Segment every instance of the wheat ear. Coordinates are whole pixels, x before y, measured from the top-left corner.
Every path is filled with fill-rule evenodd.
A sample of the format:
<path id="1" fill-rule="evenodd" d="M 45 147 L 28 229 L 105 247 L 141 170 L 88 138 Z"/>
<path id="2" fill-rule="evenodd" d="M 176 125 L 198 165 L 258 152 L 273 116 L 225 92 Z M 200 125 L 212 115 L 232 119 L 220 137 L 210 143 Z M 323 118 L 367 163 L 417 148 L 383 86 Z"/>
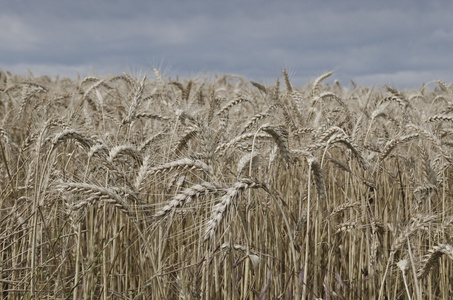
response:
<path id="1" fill-rule="evenodd" d="M 418 137 L 420 135 L 417 133 L 413 134 L 412 134 L 397 138 L 393 139 L 388 142 L 387 143 L 384 148 L 379 155 L 379 161 L 383 161 L 390 153 L 396 146 L 400 144 Z"/>
<path id="2" fill-rule="evenodd" d="M 136 119 L 144 118 L 145 119 L 153 119 L 162 121 L 166 121 L 170 120 L 170 117 L 162 115 L 150 113 L 137 113 L 135 116 Z"/>
<path id="3" fill-rule="evenodd" d="M 288 131 L 282 126 L 275 126 L 268 124 L 264 124 L 266 125 L 261 126 L 261 130 L 262 130 L 271 135 L 278 147 L 280 151 L 280 153 L 285 160 L 288 165 L 290 165 L 294 162 L 292 157 L 291 156 L 288 146 Z"/>
<path id="4" fill-rule="evenodd" d="M 342 128 L 336 126 L 332 126 L 326 130 L 317 138 L 318 142 L 324 142 L 328 140 L 332 135 L 337 134 L 344 134 L 342 135 L 346 136 L 346 134 Z"/>
<path id="5" fill-rule="evenodd" d="M 136 116 L 136 114 L 137 108 L 140 103 L 142 99 L 142 95 L 144 90 L 146 78 L 146 76 L 145 75 L 137 88 L 133 97 L 131 105 L 129 109 L 129 112 L 126 118 L 123 119 L 121 123 L 124 125 L 129 123 L 133 121 Z"/>
<path id="6" fill-rule="evenodd" d="M 411 223 L 404 228 L 400 234 L 394 241 L 391 248 L 392 249 L 391 254 L 392 255 L 396 253 L 401 247 L 402 245 L 406 243 L 406 239 L 416 232 L 418 230 L 421 228 L 425 227 L 428 223 L 435 219 L 437 217 L 434 215 L 427 215 L 425 216 L 421 215 L 413 218 Z"/>
<path id="7" fill-rule="evenodd" d="M 439 245 L 434 247 L 427 252 L 429 252 L 425 257 L 422 262 L 422 264 L 417 273 L 417 278 L 422 278 L 426 276 L 429 272 L 432 267 L 436 264 L 438 259 L 444 254 L 448 256 L 450 260 L 453 260 L 453 247 L 449 244 L 441 244 Z"/>
<path id="8" fill-rule="evenodd" d="M 286 68 L 283 68 L 283 74 L 284 78 L 287 91 L 288 94 L 291 94 L 293 90 L 292 87 L 291 83 L 290 82 L 289 77 L 287 73 Z"/>
<path id="9" fill-rule="evenodd" d="M 202 170 L 206 172 L 207 173 L 212 174 L 212 168 L 203 162 L 199 160 L 193 160 L 188 158 L 184 158 L 179 160 L 170 162 L 168 163 L 151 168 L 149 172 L 147 173 L 150 175 L 156 175 L 164 171 L 166 171 L 170 172 L 174 170 Z"/>
<path id="10" fill-rule="evenodd" d="M 223 107 L 220 110 L 217 114 L 217 116 L 221 116 L 226 114 L 232 107 L 237 105 L 246 101 L 249 102 L 251 101 L 240 95 L 239 95 L 236 97 L 228 103 Z"/>
<path id="11" fill-rule="evenodd" d="M 412 129 L 419 133 L 419 134 L 428 140 L 432 145 L 436 147 L 439 152 L 445 157 L 449 157 L 448 156 L 442 148 L 442 144 L 438 137 L 437 137 L 432 133 L 427 130 L 413 124 L 408 124 L 407 127 Z"/>
<path id="12" fill-rule="evenodd" d="M 122 145 L 114 147 L 110 151 L 109 156 L 109 160 L 111 163 L 120 155 L 127 155 L 134 159 L 137 163 L 139 166 L 143 165 L 143 158 L 140 152 L 137 151 L 133 146 L 127 145 Z"/>
<path id="13" fill-rule="evenodd" d="M 246 133 L 236 137 L 230 141 L 226 143 L 224 143 L 220 145 L 216 148 L 215 153 L 221 153 L 236 145 L 238 143 L 247 140 L 254 139 L 268 139 L 272 137 L 268 134 L 264 134 Z"/>
<path id="14" fill-rule="evenodd" d="M 188 188 L 184 189 L 181 193 L 176 195 L 172 200 L 155 214 L 153 218 L 160 219 L 164 218 L 168 216 L 178 208 L 190 203 L 194 199 L 202 195 L 214 194 L 222 191 L 220 185 L 214 183 L 206 182 L 202 182 L 204 183 L 194 185 Z"/>
<path id="15" fill-rule="evenodd" d="M 67 182 L 60 182 L 56 187 L 58 190 L 85 194 L 87 198 L 76 203 L 71 206 L 72 209 L 77 210 L 91 204 L 95 201 L 100 200 L 104 202 L 109 203 L 121 211 L 130 216 L 133 217 L 133 212 L 130 206 L 127 202 L 118 192 L 124 194 L 125 198 L 130 197 L 137 199 L 130 192 L 122 191 L 118 188 L 117 191 L 99 186 L 85 183 Z"/>
<path id="16" fill-rule="evenodd" d="M 312 156 L 311 157 L 307 157 L 307 162 L 310 164 L 312 172 L 314 177 L 315 185 L 317 190 L 318 198 L 319 203 L 323 203 L 322 202 L 325 198 L 325 186 L 321 168 L 321 166 L 316 157 Z"/>
<path id="17" fill-rule="evenodd" d="M 314 96 L 320 92 L 320 85 L 323 80 L 327 78 L 333 74 L 333 72 L 328 72 L 324 74 L 323 74 L 317 78 L 316 79 L 313 85 L 312 91 L 312 95 Z"/>
<path id="18" fill-rule="evenodd" d="M 250 82 L 251 84 L 259 90 L 265 94 L 267 94 L 267 91 L 265 86 L 261 84 L 251 81 Z"/>
<path id="19" fill-rule="evenodd" d="M 200 129 L 197 127 L 188 127 L 184 134 L 179 140 L 175 148 L 174 152 L 178 154 L 184 149 L 188 146 L 189 141 L 193 139 L 196 135 L 200 133 Z"/>
<path id="20" fill-rule="evenodd" d="M 426 122 L 445 121 L 452 122 L 453 122 L 453 116 L 443 115 L 434 115 L 427 119 Z"/>
<path id="21" fill-rule="evenodd" d="M 258 188 L 262 187 L 262 185 L 250 179 L 242 179 L 237 182 L 230 188 L 226 190 L 226 194 L 222 197 L 219 203 L 214 206 L 212 211 L 211 218 L 208 222 L 207 225 L 204 236 L 204 241 L 206 241 L 214 236 L 214 234 L 222 221 L 235 201 L 236 201 L 243 192 L 251 188 Z"/>
<path id="22" fill-rule="evenodd" d="M 350 140 L 347 136 L 341 135 L 334 135 L 328 140 L 327 144 L 333 144 L 339 142 L 347 146 L 352 152 L 356 158 L 360 166 L 365 170 L 369 169 L 369 162 L 363 157 L 361 149 Z"/>
<path id="23" fill-rule="evenodd" d="M 88 149 L 89 149 L 94 145 L 94 141 L 83 134 L 72 129 L 68 129 L 56 135 L 53 139 L 53 143 L 52 150 L 56 148 L 60 143 L 68 139 L 74 139 L 78 141 L 81 145 Z"/>
<path id="24" fill-rule="evenodd" d="M 142 188 L 142 184 L 147 174 L 150 163 L 150 158 L 151 157 L 147 156 L 143 159 L 143 162 L 136 177 L 134 186 L 136 191 L 140 191 Z"/>
<path id="25" fill-rule="evenodd" d="M 394 257 L 396 252 L 409 240 L 410 236 L 417 232 L 421 228 L 425 227 L 429 222 L 433 221 L 437 217 L 434 215 L 419 215 L 412 219 L 411 223 L 406 226 L 392 243 L 390 255 L 388 261 L 381 283 L 379 291 L 379 295 L 378 299 L 382 299 L 382 296 L 384 291 L 384 287 L 389 267 L 393 262 Z"/>
<path id="26" fill-rule="evenodd" d="M 335 215 L 339 214 L 344 211 L 350 209 L 358 207 L 361 205 L 361 201 L 349 201 L 351 202 L 347 202 L 340 205 L 335 208 L 330 215 L 330 217 L 334 217 Z"/>
<path id="27" fill-rule="evenodd" d="M 257 123 L 261 120 L 267 117 L 271 114 L 273 110 L 277 108 L 277 105 L 272 105 L 274 106 L 269 107 L 265 112 L 256 114 L 248 121 L 241 133 L 242 134 L 243 134 L 249 130 L 251 128 Z"/>
<path id="28" fill-rule="evenodd" d="M 236 175 L 237 173 L 237 176 L 241 176 L 241 175 L 246 169 L 246 167 L 249 167 L 251 163 L 252 168 L 256 167 L 259 161 L 260 161 L 260 157 L 259 153 L 247 153 L 243 156 L 242 156 L 238 163 Z"/>

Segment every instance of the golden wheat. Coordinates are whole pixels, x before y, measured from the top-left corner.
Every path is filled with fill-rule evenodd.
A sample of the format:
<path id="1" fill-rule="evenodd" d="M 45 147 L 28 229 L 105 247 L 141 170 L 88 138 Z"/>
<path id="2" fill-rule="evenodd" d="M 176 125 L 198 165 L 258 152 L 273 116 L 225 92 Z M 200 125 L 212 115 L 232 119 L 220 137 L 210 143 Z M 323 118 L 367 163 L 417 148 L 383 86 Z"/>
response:
<path id="1" fill-rule="evenodd" d="M 304 85 L 292 81 L 287 71 L 283 70 L 284 87 L 278 80 L 270 86 L 231 75 L 197 78 L 166 78 L 155 68 L 153 77 L 138 77 L 126 74 L 77 79 L 23 76 L 0 71 L 0 230 L 0 296 L 6 299 L 81 299 L 102 298 L 153 299 L 277 299 L 281 298 L 364 299 L 449 299 L 453 297 L 450 279 L 453 275 L 452 253 L 449 238 L 453 234 L 452 169 L 452 85 L 442 81 L 433 81 L 414 91 L 402 91 L 389 86 L 368 88 L 353 83 L 348 87 L 329 81 L 333 73 L 329 72 Z"/>

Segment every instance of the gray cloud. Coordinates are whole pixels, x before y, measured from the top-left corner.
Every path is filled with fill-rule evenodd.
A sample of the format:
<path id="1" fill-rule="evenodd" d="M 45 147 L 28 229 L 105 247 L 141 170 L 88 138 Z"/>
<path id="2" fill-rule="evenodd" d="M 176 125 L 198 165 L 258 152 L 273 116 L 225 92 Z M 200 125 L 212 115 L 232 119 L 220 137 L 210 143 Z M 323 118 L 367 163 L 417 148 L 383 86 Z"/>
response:
<path id="1" fill-rule="evenodd" d="M 231 73 L 243 75 L 250 80 L 272 82 L 279 76 L 284 65 L 291 70 L 295 84 L 305 84 L 307 80 L 330 70 L 336 71 L 332 78 L 348 83 L 351 78 L 360 84 L 375 85 L 391 83 L 401 88 L 415 88 L 425 81 L 436 79 L 451 80 L 453 61 L 450 51 L 453 45 L 453 22 L 449 16 L 453 5 L 446 1 L 379 1 L 330 1 L 305 3 L 301 1 L 224 1 L 220 3 L 203 0 L 154 2 L 140 0 L 132 1 L 65 1 L 47 0 L 30 2 L 22 0 L 8 3 L 0 14 L 0 54 L 0 69 L 21 73 L 29 69 L 38 73 L 67 76 L 91 74 L 92 68 L 99 74 L 138 70 L 148 70 L 160 66 L 171 74 L 187 75 L 209 73 Z"/>

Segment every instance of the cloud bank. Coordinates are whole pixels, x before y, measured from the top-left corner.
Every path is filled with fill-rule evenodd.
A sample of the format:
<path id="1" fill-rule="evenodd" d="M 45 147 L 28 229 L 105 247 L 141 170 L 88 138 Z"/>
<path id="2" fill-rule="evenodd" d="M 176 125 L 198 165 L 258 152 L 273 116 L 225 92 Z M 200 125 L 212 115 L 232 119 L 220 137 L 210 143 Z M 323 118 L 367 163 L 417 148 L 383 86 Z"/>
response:
<path id="1" fill-rule="evenodd" d="M 69 76 L 96 74 L 141 73 L 151 71 L 155 66 L 168 76 L 194 76 L 206 74 L 239 74 L 250 80 L 270 83 L 280 76 L 282 68 L 287 68 L 295 85 L 301 85 L 327 71 L 335 71 L 331 80 L 338 79 L 346 86 L 351 79 L 360 85 L 377 85 L 390 84 L 397 88 L 417 88 L 424 82 L 439 79 L 449 82 L 453 76 L 453 22 L 451 16 L 453 3 L 445 1 L 374 1 L 291 1 L 228 1 L 220 2 L 196 0 L 151 2 L 142 0 L 128 1 L 68 1 L 44 0 L 40 1 L 10 1 L 0 13 L 0 69 L 22 74 L 30 70 L 37 74 Z"/>

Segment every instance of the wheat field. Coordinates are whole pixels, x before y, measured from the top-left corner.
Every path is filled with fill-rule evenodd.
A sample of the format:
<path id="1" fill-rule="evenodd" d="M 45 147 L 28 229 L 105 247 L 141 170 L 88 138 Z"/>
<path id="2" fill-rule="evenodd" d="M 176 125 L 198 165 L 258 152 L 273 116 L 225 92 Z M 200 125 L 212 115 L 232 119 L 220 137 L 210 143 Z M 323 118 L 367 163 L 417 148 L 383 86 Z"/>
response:
<path id="1" fill-rule="evenodd" d="M 417 90 L 401 91 L 388 86 L 378 87 L 342 86 L 329 72 L 299 87 L 293 86 L 285 68 L 274 84 L 268 86 L 231 75 L 208 78 L 165 79 L 156 68 L 151 76 L 122 75 L 76 79 L 22 76 L 0 71 L 0 296 L 4 299 L 449 299 L 453 297 L 453 248 L 451 238 L 453 231 L 453 205 L 451 184 L 453 135 L 453 90 L 451 85 L 439 80 L 424 84 Z"/>

